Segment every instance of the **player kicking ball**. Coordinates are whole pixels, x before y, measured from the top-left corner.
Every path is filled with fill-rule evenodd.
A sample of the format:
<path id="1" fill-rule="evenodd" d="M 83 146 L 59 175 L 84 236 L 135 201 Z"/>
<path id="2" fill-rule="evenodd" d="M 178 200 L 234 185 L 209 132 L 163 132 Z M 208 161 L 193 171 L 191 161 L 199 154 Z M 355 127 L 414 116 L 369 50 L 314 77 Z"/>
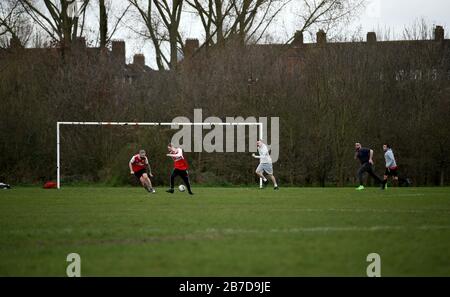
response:
<path id="1" fill-rule="evenodd" d="M 134 155 L 131 159 L 129 163 L 130 173 L 138 178 L 142 185 L 147 191 L 151 193 L 155 193 L 156 191 L 152 186 L 151 181 L 149 177 L 153 177 L 147 156 L 145 150 L 141 149 L 138 154 Z M 147 175 L 147 167 L 149 172 Z"/>
<path id="2" fill-rule="evenodd" d="M 166 192 L 173 194 L 174 192 L 174 180 L 176 176 L 180 176 L 183 180 L 190 195 L 194 195 L 191 189 L 188 172 L 188 164 L 185 158 L 184 158 L 182 149 L 174 147 L 170 142 L 168 145 L 169 154 L 165 155 L 172 158 L 174 162 L 174 167 L 171 174 L 170 179 L 170 188 Z"/>
<path id="3" fill-rule="evenodd" d="M 273 171 L 272 160 L 270 156 L 269 151 L 266 145 L 261 141 L 263 140 L 258 140 L 256 144 L 257 144 L 258 153 L 259 155 L 252 154 L 252 158 L 253 157 L 260 160 L 260 163 L 255 171 L 258 176 L 263 179 L 264 184 L 268 184 L 268 179 L 264 176 L 264 172 L 265 173 L 269 176 L 272 181 L 274 186 L 274 190 L 278 190 L 279 189 L 277 184 L 276 179 L 273 174 Z"/>

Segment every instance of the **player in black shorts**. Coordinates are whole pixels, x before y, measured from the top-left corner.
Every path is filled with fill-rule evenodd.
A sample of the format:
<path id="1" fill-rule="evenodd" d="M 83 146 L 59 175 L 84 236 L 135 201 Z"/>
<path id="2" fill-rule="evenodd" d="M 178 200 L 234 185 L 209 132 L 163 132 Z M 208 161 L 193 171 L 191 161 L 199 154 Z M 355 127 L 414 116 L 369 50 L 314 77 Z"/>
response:
<path id="1" fill-rule="evenodd" d="M 146 190 L 151 193 L 155 193 L 156 192 L 151 183 L 150 177 L 153 177 L 147 156 L 145 150 L 140 150 L 139 153 L 133 156 L 130 161 L 129 164 L 130 173 L 136 176 Z M 150 171 L 147 174 L 147 168 Z"/>

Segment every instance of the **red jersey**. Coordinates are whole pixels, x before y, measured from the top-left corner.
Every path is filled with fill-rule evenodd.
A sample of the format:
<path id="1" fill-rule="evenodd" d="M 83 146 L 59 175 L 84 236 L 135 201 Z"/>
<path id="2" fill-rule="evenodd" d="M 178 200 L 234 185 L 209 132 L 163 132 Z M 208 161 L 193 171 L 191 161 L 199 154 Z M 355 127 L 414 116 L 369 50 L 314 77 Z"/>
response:
<path id="1" fill-rule="evenodd" d="M 170 153 L 177 156 L 173 157 L 172 158 L 174 162 L 174 168 L 176 169 L 183 170 L 187 170 L 188 168 L 188 164 L 186 160 L 184 158 L 183 153 L 181 148 L 178 148 Z"/>
<path id="2" fill-rule="evenodd" d="M 141 170 L 146 169 L 147 165 L 148 165 L 148 161 L 147 157 L 141 158 L 139 154 L 136 154 L 131 158 L 130 163 L 132 164 L 132 168 L 133 172 L 137 172 Z"/>

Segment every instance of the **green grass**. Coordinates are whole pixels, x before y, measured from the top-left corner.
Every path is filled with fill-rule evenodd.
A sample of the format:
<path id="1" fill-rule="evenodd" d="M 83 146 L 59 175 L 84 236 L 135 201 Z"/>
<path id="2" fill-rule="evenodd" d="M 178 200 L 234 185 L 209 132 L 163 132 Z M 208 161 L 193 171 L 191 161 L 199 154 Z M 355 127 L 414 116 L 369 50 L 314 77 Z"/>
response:
<path id="1" fill-rule="evenodd" d="M 374 188 L 359 193 L 351 188 L 282 188 L 279 192 L 249 188 L 196 188 L 195 198 L 189 198 L 186 193 L 166 194 L 161 187 L 156 195 L 151 195 L 138 188 L 66 187 L 59 191 L 24 187 L 0 192 L 0 276 L 64 276 L 67 264 L 66 257 L 71 252 L 80 253 L 82 276 L 133 275 L 148 276 L 365 276 L 367 265 L 366 258 L 369 253 L 375 252 L 381 255 L 382 276 L 450 276 L 450 188 L 390 188 L 384 192 Z"/>

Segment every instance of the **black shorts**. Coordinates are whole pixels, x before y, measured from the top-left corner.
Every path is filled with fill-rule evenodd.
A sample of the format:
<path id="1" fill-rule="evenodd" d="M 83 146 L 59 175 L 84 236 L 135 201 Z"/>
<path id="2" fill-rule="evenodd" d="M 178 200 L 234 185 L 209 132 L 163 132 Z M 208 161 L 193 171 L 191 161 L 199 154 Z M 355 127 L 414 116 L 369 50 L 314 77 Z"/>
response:
<path id="1" fill-rule="evenodd" d="M 183 177 L 188 176 L 188 170 L 183 170 L 175 168 L 174 168 L 172 172 L 173 177 L 174 176 L 178 176 L 176 175 Z"/>
<path id="2" fill-rule="evenodd" d="M 142 169 L 136 172 L 134 172 L 134 174 L 139 180 L 143 174 L 147 173 L 146 170 L 147 169 Z"/>
<path id="3" fill-rule="evenodd" d="M 398 168 L 392 169 L 386 168 L 385 173 L 384 175 L 389 176 L 398 177 Z"/>

